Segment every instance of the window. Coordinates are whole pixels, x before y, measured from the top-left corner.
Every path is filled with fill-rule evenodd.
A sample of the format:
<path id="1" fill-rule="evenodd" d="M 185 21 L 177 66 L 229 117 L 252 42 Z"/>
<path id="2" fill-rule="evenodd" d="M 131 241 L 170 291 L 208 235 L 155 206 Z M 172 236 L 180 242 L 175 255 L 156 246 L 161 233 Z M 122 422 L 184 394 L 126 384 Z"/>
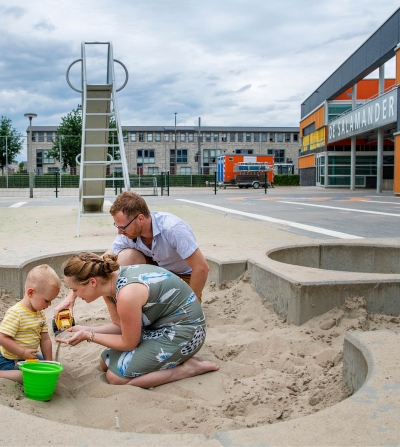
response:
<path id="1" fill-rule="evenodd" d="M 180 170 L 180 174 L 183 175 L 191 175 L 192 171 L 192 168 L 190 167 L 181 167 Z"/>
<path id="2" fill-rule="evenodd" d="M 56 162 L 55 161 L 54 157 L 49 157 L 49 150 L 43 150 L 41 149 L 37 151 L 37 166 L 42 166 L 42 164 L 53 164 Z"/>
<path id="3" fill-rule="evenodd" d="M 50 173 L 55 173 L 59 172 L 59 168 L 57 167 L 48 167 L 48 168 L 47 172 Z"/>
<path id="4" fill-rule="evenodd" d="M 234 132 L 230 132 L 230 142 L 235 142 L 235 134 Z"/>
<path id="5" fill-rule="evenodd" d="M 274 142 L 275 140 L 275 133 L 270 133 L 269 136 L 269 140 L 270 142 Z"/>
<path id="6" fill-rule="evenodd" d="M 293 136 L 293 140 L 294 142 L 298 142 L 299 140 L 299 135 L 298 133 L 294 133 Z"/>
<path id="7" fill-rule="evenodd" d="M 168 133 L 164 133 L 164 140 L 165 142 L 169 142 L 169 134 Z"/>
<path id="8" fill-rule="evenodd" d="M 328 106 L 328 122 L 332 121 L 333 120 L 342 114 L 352 109 L 352 105 L 351 103 L 343 104 L 333 103 L 329 103 Z M 303 136 L 305 136 L 308 134 L 305 134 L 303 129 Z M 356 104 L 359 105 L 361 104 Z"/>
<path id="9" fill-rule="evenodd" d="M 144 132 L 139 132 L 139 142 L 144 142 Z"/>
<path id="10" fill-rule="evenodd" d="M 289 133 L 285 133 L 285 142 L 290 142 L 291 140 L 291 134 Z"/>
<path id="11" fill-rule="evenodd" d="M 151 133 L 147 133 L 147 140 L 148 142 L 152 142 L 153 140 L 153 134 Z"/>
<path id="12" fill-rule="evenodd" d="M 238 142 L 243 142 L 243 134 L 244 133 L 240 132 L 238 134 Z"/>
<path id="13" fill-rule="evenodd" d="M 194 142 L 194 134 L 192 133 L 188 133 L 188 141 L 190 142 Z"/>
<path id="14" fill-rule="evenodd" d="M 214 142 L 219 142 L 219 133 L 214 132 Z"/>
<path id="15" fill-rule="evenodd" d="M 53 133 L 51 132 L 47 132 L 47 142 L 52 142 Z"/>
<path id="16" fill-rule="evenodd" d="M 158 174 L 159 170 L 159 168 L 157 167 L 148 167 L 148 174 L 152 175 L 151 174 L 152 174 L 155 175 L 153 174 Z"/>
<path id="17" fill-rule="evenodd" d="M 181 142 L 185 142 L 186 140 L 186 133 L 180 133 L 180 140 Z"/>
<path id="18" fill-rule="evenodd" d="M 136 132 L 132 133 L 130 133 L 130 141 L 132 142 L 136 142 Z"/>
<path id="19" fill-rule="evenodd" d="M 125 132 L 123 135 L 123 141 L 126 142 L 128 141 L 128 136 Z"/>
<path id="20" fill-rule="evenodd" d="M 267 142 L 267 133 L 263 133 L 262 132 L 261 137 L 262 142 Z"/>
<path id="21" fill-rule="evenodd" d="M 254 142 L 259 142 L 259 133 L 255 133 L 253 134 L 254 136 Z"/>
<path id="22" fill-rule="evenodd" d="M 285 163 L 285 150 L 283 149 L 268 149 L 268 155 L 273 155 L 274 157 L 274 163 Z"/>
<path id="23" fill-rule="evenodd" d="M 155 141 L 157 142 L 161 142 L 161 134 L 160 132 L 156 132 L 155 135 Z"/>
<path id="24" fill-rule="evenodd" d="M 36 140 L 36 135 L 33 131 L 31 134 L 31 139 L 34 143 Z"/>
<path id="25" fill-rule="evenodd" d="M 251 133 L 246 133 L 246 142 L 251 142 Z"/>
<path id="26" fill-rule="evenodd" d="M 216 163 L 217 157 L 221 154 L 221 150 L 219 149 L 204 149 L 203 154 L 203 161 L 205 165 L 208 165 L 210 163 Z"/>
<path id="27" fill-rule="evenodd" d="M 151 164 L 155 163 L 155 150 L 153 149 L 138 149 L 137 152 L 137 163 L 138 167 L 139 165 L 144 163 Z"/>
<path id="28" fill-rule="evenodd" d="M 227 133 L 222 133 L 222 136 L 221 141 L 223 142 L 227 142 Z"/>
<path id="29" fill-rule="evenodd" d="M 55 162 L 55 158 L 53 156 L 49 156 L 49 152 L 51 151 L 45 150 L 47 151 L 43 151 L 43 164 L 54 164 Z"/>
<path id="30" fill-rule="evenodd" d="M 211 133 L 206 133 L 206 142 L 211 142 Z"/>
<path id="31" fill-rule="evenodd" d="M 186 149 L 179 149 L 181 150 L 177 150 L 177 163 L 187 163 L 188 161 L 187 162 L 188 157 L 187 156 L 188 150 Z"/>
<path id="32" fill-rule="evenodd" d="M 278 133 L 277 136 L 277 141 L 279 142 L 283 142 L 283 133 Z"/>
<path id="33" fill-rule="evenodd" d="M 174 132 L 172 135 L 172 142 L 175 142 L 176 136 L 176 135 Z"/>
<path id="34" fill-rule="evenodd" d="M 253 149 L 236 149 L 235 153 L 238 154 L 253 154 Z"/>
<path id="35" fill-rule="evenodd" d="M 38 142 L 44 142 L 44 132 L 38 132 Z"/>

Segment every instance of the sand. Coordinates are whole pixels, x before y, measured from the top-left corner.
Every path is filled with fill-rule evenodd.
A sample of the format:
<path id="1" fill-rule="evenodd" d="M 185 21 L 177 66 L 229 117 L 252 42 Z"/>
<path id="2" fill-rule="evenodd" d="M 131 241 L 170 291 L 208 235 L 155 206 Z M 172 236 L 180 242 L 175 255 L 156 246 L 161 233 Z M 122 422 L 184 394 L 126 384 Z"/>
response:
<path id="1" fill-rule="evenodd" d="M 203 305 L 208 324 L 207 339 L 198 357 L 216 362 L 221 366 L 219 371 L 146 390 L 128 386 L 108 386 L 98 363 L 101 346 L 84 342 L 75 347 L 61 344 L 57 357 L 64 367 L 51 402 L 41 402 L 25 399 L 22 385 L 0 378 L 0 403 L 21 412 L 68 424 L 110 430 L 130 431 L 138 433 L 201 433 L 210 437 L 216 432 L 276 423 L 310 414 L 335 404 L 349 396 L 349 391 L 341 380 L 343 340 L 346 332 L 383 329 L 395 330 L 400 322 L 400 318 L 367 313 L 363 297 L 350 297 L 342 308 L 333 310 L 299 327 L 289 324 L 276 315 L 268 304 L 262 301 L 249 281 L 247 272 L 240 278 L 217 287 L 212 283 L 206 286 L 203 295 Z M 89 305 L 78 299 L 74 311 L 76 323 L 95 326 L 110 322 L 103 299 L 99 299 Z M 0 315 L 19 299 L 2 290 L 0 298 Z M 50 307 L 46 312 L 50 329 L 53 311 Z M 64 286 L 56 304 L 66 295 Z M 54 342 L 54 356 L 58 346 Z"/>

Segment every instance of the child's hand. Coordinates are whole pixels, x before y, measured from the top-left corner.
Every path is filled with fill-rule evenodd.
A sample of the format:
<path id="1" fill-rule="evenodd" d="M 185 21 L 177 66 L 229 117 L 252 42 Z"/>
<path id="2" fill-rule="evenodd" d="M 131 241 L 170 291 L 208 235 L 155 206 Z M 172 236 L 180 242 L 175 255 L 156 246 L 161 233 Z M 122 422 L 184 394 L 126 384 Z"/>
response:
<path id="1" fill-rule="evenodd" d="M 36 353 L 39 351 L 36 349 L 25 349 L 23 355 L 23 359 L 26 360 L 31 359 L 35 359 L 37 358 Z"/>

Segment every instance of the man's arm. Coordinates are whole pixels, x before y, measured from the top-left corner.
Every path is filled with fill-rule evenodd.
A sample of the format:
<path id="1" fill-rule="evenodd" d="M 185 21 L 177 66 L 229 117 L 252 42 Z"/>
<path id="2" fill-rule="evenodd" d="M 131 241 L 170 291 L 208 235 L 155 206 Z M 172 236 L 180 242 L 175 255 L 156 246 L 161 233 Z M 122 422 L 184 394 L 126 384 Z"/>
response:
<path id="1" fill-rule="evenodd" d="M 185 259 L 187 263 L 192 269 L 191 277 L 190 282 L 190 286 L 195 293 L 197 297 L 200 297 L 206 282 L 209 270 L 209 267 L 202 253 L 198 247 L 192 255 Z"/>

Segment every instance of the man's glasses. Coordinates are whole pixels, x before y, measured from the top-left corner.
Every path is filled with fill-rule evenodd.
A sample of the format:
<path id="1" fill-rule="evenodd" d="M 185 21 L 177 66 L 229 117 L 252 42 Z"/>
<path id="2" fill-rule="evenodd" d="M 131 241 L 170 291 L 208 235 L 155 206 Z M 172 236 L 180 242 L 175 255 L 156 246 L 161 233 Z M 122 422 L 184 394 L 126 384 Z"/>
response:
<path id="1" fill-rule="evenodd" d="M 127 228 L 139 215 L 135 216 L 127 225 L 123 226 L 118 226 L 114 221 L 114 224 L 113 225 L 119 230 L 124 233 L 125 233 L 125 232 Z"/>

